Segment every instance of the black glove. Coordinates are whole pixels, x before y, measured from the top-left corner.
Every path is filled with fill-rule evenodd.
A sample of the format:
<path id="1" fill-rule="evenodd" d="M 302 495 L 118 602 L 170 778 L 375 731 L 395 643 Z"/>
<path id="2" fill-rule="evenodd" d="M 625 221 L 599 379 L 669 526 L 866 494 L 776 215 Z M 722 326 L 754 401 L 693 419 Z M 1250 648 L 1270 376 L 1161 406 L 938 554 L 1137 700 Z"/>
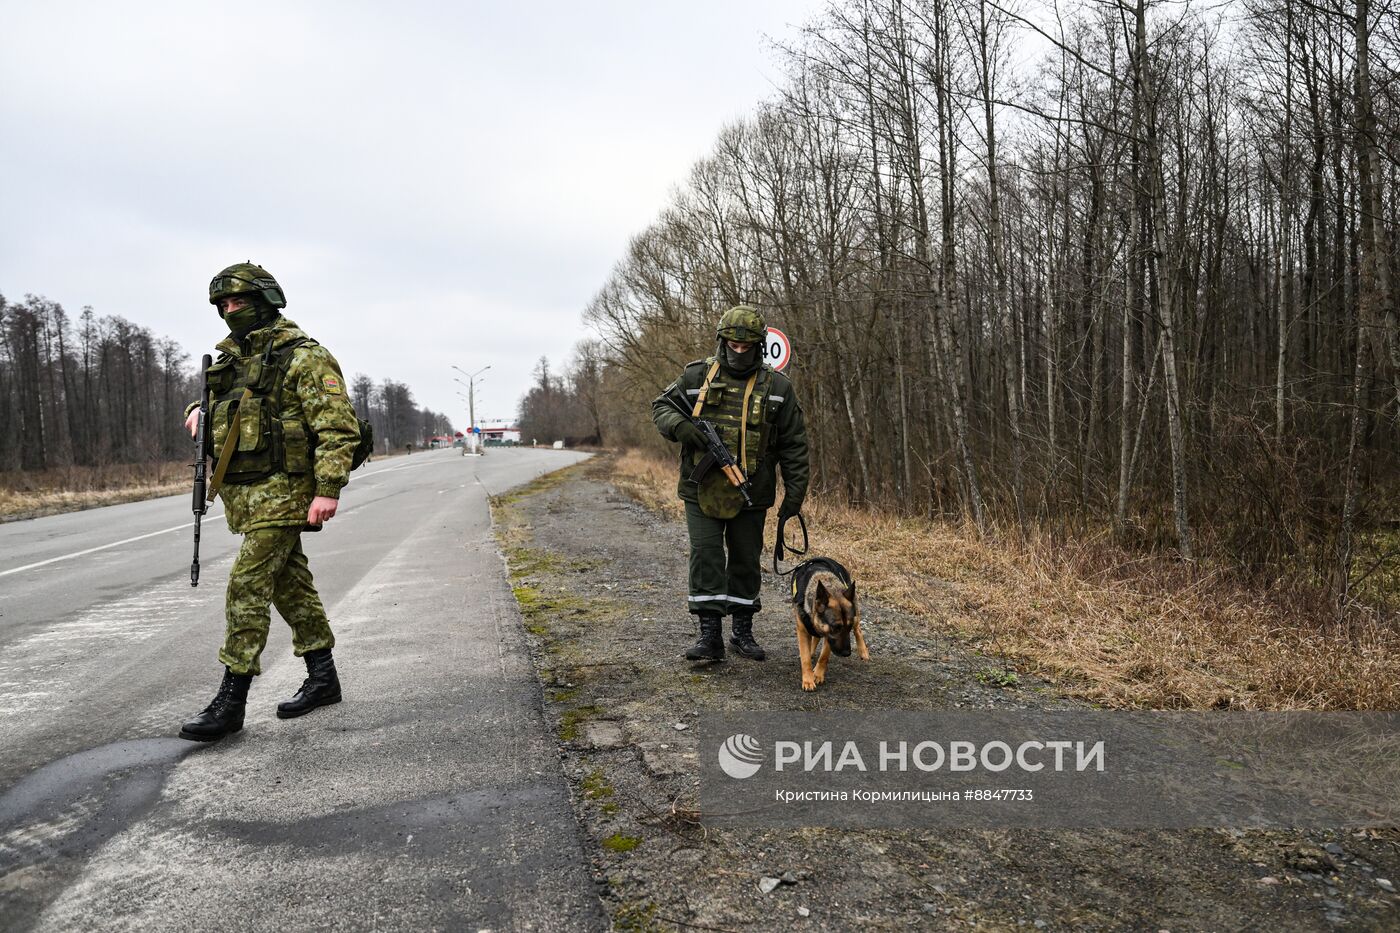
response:
<path id="1" fill-rule="evenodd" d="M 778 513 L 779 522 L 799 514 L 803 504 L 801 500 L 785 496 Z"/>
<path id="2" fill-rule="evenodd" d="M 674 431 L 675 438 L 682 443 L 698 449 L 703 449 L 706 445 L 706 440 L 699 428 L 690 421 L 686 420 L 679 423 Z"/>

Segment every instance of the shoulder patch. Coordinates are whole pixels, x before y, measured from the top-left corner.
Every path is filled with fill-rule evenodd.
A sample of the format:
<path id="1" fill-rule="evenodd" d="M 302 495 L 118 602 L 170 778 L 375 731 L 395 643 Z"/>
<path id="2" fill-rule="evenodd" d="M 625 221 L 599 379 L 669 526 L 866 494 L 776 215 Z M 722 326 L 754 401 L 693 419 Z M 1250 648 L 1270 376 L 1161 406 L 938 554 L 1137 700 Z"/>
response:
<path id="1" fill-rule="evenodd" d="M 329 374 L 325 374 L 322 378 L 322 384 L 325 391 L 329 394 L 341 394 L 342 390 L 340 382 L 336 376 Z"/>

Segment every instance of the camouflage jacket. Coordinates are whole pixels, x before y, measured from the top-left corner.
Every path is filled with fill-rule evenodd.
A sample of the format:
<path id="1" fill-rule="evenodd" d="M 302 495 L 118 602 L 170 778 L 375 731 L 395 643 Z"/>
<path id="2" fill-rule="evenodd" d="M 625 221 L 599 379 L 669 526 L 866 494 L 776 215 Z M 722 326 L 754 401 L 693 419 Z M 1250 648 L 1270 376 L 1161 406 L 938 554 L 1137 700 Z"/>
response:
<path id="1" fill-rule="evenodd" d="M 769 369 L 767 397 L 764 401 L 763 418 L 764 441 L 756 466 L 749 474 L 752 490 L 753 508 L 768 509 L 776 501 L 777 469 L 781 468 L 784 491 L 785 510 L 795 512 L 805 499 L 809 477 L 808 442 L 803 413 L 790 380 L 783 374 Z M 665 392 L 694 405 L 713 359 L 692 361 Z M 704 452 L 683 443 L 680 454 L 678 492 L 680 499 L 699 502 L 699 487 L 688 478 Z M 678 441 L 675 431 L 683 419 L 681 414 L 659 396 L 652 404 L 652 419 L 662 437 L 670 441 Z M 718 378 L 733 380 L 721 370 Z"/>
<path id="2" fill-rule="evenodd" d="M 324 347 L 314 343 L 292 349 L 281 399 L 280 418 L 284 421 L 300 421 L 313 441 L 314 455 L 311 472 L 295 474 L 279 471 L 265 478 L 245 485 L 224 484 L 217 493 L 224 503 L 230 529 L 236 533 L 271 527 L 303 526 L 312 499 L 316 496 L 338 498 L 342 487 L 348 483 L 352 455 L 360 437 L 356 415 L 345 391 L 343 375 L 335 358 Z M 245 358 L 283 344 L 309 337 L 292 320 L 280 315 L 270 325 L 250 333 L 240 340 L 230 335 L 215 346 L 221 353 Z"/>

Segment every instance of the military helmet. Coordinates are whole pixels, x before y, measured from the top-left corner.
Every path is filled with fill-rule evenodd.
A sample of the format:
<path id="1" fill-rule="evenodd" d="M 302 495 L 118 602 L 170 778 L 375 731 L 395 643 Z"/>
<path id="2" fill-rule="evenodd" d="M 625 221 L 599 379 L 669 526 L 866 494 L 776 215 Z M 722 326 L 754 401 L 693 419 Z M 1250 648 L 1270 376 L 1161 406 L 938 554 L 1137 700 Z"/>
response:
<path id="1" fill-rule="evenodd" d="M 240 296 L 262 300 L 277 310 L 286 306 L 285 294 L 273 276 L 261 267 L 249 261 L 230 266 L 222 270 L 211 280 L 209 288 L 209 302 L 216 305 L 221 298 Z"/>
<path id="2" fill-rule="evenodd" d="M 724 313 L 719 321 L 716 334 L 719 339 L 750 343 L 763 341 L 767 332 L 766 322 L 760 312 L 748 305 L 737 305 Z"/>

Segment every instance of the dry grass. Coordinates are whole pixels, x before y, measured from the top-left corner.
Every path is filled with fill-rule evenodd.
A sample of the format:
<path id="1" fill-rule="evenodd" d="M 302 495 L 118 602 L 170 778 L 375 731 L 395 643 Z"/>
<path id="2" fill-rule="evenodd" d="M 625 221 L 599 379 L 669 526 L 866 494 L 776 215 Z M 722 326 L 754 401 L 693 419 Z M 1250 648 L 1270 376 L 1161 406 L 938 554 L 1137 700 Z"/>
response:
<path id="1" fill-rule="evenodd" d="M 10 521 L 174 494 L 188 490 L 192 477 L 190 465 L 180 462 L 116 465 L 101 467 L 65 467 L 39 471 L 16 471 L 0 473 L 0 522 Z"/>
<path id="2" fill-rule="evenodd" d="M 1301 588 L 1250 589 L 1168 558 L 1134 556 L 1101 539 L 1072 542 L 981 540 L 967 529 L 833 503 L 813 495 L 803 510 L 812 531 L 812 552 L 832 556 L 852 569 L 864 588 L 888 604 L 925 618 L 931 626 L 967 637 L 983 649 L 1009 658 L 1022 670 L 1053 678 L 1072 695 L 1118 707 L 1189 709 L 1400 709 L 1400 619 L 1360 608 L 1339 622 L 1323 593 Z M 677 517 L 684 513 L 675 497 L 675 465 L 628 451 L 614 459 L 617 483 L 645 504 Z"/>
<path id="3" fill-rule="evenodd" d="M 192 491 L 193 471 L 189 461 L 169 461 L 143 464 L 120 464 L 97 467 L 70 466 L 40 471 L 16 471 L 0 472 L 0 523 L 159 497 Z M 376 452 L 371 459 L 378 460 L 407 455 L 406 451 L 399 449 L 388 453 Z"/>
<path id="4" fill-rule="evenodd" d="M 612 456 L 613 469 L 609 478 L 619 487 L 648 508 L 677 519 L 684 518 L 684 506 L 676 496 L 677 464 L 673 461 L 667 461 L 633 450 L 626 450 Z"/>

